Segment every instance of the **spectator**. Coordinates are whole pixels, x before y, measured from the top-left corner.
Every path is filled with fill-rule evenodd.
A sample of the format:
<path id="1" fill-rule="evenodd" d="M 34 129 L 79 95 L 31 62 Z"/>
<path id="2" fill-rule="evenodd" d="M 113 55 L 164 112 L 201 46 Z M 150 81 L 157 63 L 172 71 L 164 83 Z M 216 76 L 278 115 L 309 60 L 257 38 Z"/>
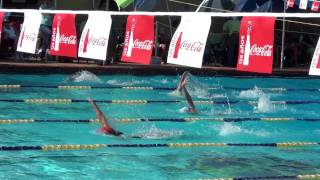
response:
<path id="1" fill-rule="evenodd" d="M 49 14 L 42 14 L 42 19 L 40 29 L 40 41 L 41 45 L 39 50 L 38 53 L 41 59 L 41 60 L 45 61 L 48 60 L 44 57 L 48 54 L 48 50 L 50 45 L 51 34 L 52 28 L 53 15 Z M 53 9 L 53 5 L 52 0 L 43 0 L 39 8 L 41 10 L 51 10 Z"/>
<path id="2" fill-rule="evenodd" d="M 230 19 L 224 23 L 223 28 L 223 32 L 226 33 L 226 41 L 227 57 L 227 61 L 225 65 L 231 67 L 235 67 L 237 63 L 238 51 L 239 32 L 240 26 L 240 21 L 237 17 Z"/>
<path id="3" fill-rule="evenodd" d="M 7 46 L 8 50 L 12 50 L 15 49 L 17 41 L 18 35 L 17 36 L 17 31 L 14 27 L 13 24 L 8 21 L 8 19 L 4 19 L 3 26 L 3 31 L 2 29 L 3 35 L 3 41 Z"/>

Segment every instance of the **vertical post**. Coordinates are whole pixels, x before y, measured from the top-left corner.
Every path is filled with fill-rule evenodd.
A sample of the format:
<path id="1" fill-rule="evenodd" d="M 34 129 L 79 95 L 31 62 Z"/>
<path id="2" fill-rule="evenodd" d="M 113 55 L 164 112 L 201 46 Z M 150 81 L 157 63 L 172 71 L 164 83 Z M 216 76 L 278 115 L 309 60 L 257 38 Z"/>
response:
<path id="1" fill-rule="evenodd" d="M 282 35 L 281 50 L 280 65 L 280 69 L 283 69 L 284 53 L 285 36 L 286 23 L 286 19 L 287 18 L 283 17 L 282 31 Z M 284 13 L 286 13 L 286 1 L 282 1 L 284 2 Z"/>
<path id="2" fill-rule="evenodd" d="M 54 0 L 54 8 L 56 11 L 57 7 L 57 0 Z"/>
<path id="3" fill-rule="evenodd" d="M 106 0 L 106 11 L 109 11 L 109 0 Z"/>
<path id="4" fill-rule="evenodd" d="M 3 8 L 3 0 L 0 0 L 0 8 Z"/>
<path id="5" fill-rule="evenodd" d="M 168 16 L 169 23 L 170 35 L 172 38 L 173 34 L 172 25 L 172 21 L 170 16 Z M 169 0 L 166 0 L 166 7 L 168 12 L 170 12 L 168 1 Z"/>
<path id="6" fill-rule="evenodd" d="M 93 11 L 94 9 L 95 11 L 95 0 L 92 0 Z"/>
<path id="7" fill-rule="evenodd" d="M 158 23 L 156 20 L 155 25 L 155 50 L 154 48 L 155 52 L 154 50 L 155 53 L 156 58 L 158 55 L 158 44 L 159 46 L 158 41 Z"/>

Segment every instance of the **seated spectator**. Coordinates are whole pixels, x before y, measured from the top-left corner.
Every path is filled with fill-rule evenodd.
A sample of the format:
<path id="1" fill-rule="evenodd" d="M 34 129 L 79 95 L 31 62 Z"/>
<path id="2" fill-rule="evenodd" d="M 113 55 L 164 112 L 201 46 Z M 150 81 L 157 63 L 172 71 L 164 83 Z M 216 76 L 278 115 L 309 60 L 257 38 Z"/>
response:
<path id="1" fill-rule="evenodd" d="M 16 43 L 18 39 L 18 35 L 17 31 L 14 27 L 12 23 L 8 22 L 8 21 L 6 18 L 3 23 L 3 29 L 2 31 L 3 35 L 2 39 L 6 46 L 7 46 L 8 50 L 14 50 L 16 46 Z"/>

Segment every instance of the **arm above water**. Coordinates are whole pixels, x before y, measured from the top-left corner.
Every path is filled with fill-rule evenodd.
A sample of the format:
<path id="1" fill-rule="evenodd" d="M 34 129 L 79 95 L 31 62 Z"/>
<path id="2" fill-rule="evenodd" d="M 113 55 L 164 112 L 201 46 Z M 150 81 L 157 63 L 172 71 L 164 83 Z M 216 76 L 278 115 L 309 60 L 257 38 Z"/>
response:
<path id="1" fill-rule="evenodd" d="M 183 86 L 184 88 L 185 85 L 187 80 L 188 80 L 190 73 L 187 71 L 185 71 L 181 77 L 180 81 L 178 85 L 177 90 L 179 92 L 181 92 Z"/>
<path id="2" fill-rule="evenodd" d="M 185 87 L 186 86 L 182 86 L 182 87 L 181 91 L 185 98 L 188 104 L 188 112 L 192 114 L 197 114 L 197 111 L 191 96 L 190 95 Z"/>

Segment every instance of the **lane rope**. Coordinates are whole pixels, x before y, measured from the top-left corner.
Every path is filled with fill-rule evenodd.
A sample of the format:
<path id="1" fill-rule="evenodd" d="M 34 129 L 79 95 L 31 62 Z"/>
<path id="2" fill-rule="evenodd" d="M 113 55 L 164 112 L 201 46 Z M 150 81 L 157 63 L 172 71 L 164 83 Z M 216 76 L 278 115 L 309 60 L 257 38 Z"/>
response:
<path id="1" fill-rule="evenodd" d="M 320 118 L 302 118 L 280 117 L 269 117 L 257 118 L 253 117 L 233 118 L 213 118 L 190 117 L 186 118 L 120 118 L 110 119 L 113 121 L 117 123 L 126 124 L 132 123 L 147 122 L 165 122 L 180 123 L 197 122 L 201 121 L 216 122 L 243 122 L 251 121 L 274 122 L 287 122 L 298 121 L 315 122 L 319 122 Z M 99 120 L 95 119 L 50 119 L 15 119 L 0 119 L 0 124 L 17 124 L 40 123 L 99 123 Z"/>
<path id="2" fill-rule="evenodd" d="M 89 100 L 69 99 L 43 99 L 40 98 L 36 99 L 0 99 L 0 102 L 17 103 L 38 104 L 61 104 L 82 103 L 87 103 L 88 101 Z M 119 104 L 130 105 L 146 104 L 163 103 L 176 103 L 187 102 L 184 100 L 96 100 L 97 103 Z M 219 105 L 244 103 L 248 103 L 251 105 L 257 105 L 259 101 L 243 100 L 229 100 L 231 101 L 223 100 L 219 101 L 219 100 L 215 101 L 211 100 L 194 100 L 195 105 L 196 104 L 209 104 L 213 105 L 214 104 Z M 277 101 L 270 101 L 272 104 L 277 105 L 289 105 L 310 104 L 320 104 L 320 100 L 297 100 L 279 101 L 275 100 Z"/>
<path id="3" fill-rule="evenodd" d="M 65 90 L 80 90 L 101 89 L 117 89 L 136 90 L 159 90 L 172 91 L 176 89 L 176 87 L 162 87 L 142 86 L 87 86 L 67 85 L 29 85 L 9 84 L 2 84 L 1 86 L 0 84 L 0 89 L 9 89 L 30 88 L 49 88 Z M 264 91 L 278 92 L 295 91 L 305 91 L 316 92 L 320 92 L 320 89 L 312 88 L 289 88 L 276 87 L 272 88 L 258 88 Z M 210 87 L 207 89 L 212 90 L 227 89 L 240 91 L 247 90 L 251 90 L 255 88 L 256 87 L 248 88 L 235 87 L 223 86 L 217 86 L 215 87 Z"/>
<path id="4" fill-rule="evenodd" d="M 174 143 L 152 144 L 66 144 L 64 145 L 60 144 L 56 145 L 30 146 L 31 145 L 25 146 L 0 146 L 0 151 L 22 151 L 35 150 L 50 151 L 73 150 L 87 150 L 91 149 L 112 148 L 158 148 L 162 147 L 169 148 L 186 148 L 209 147 L 216 147 L 214 148 L 223 147 L 274 147 L 279 148 L 302 147 L 316 147 L 320 145 L 320 143 L 316 142 L 285 142 L 281 143 Z"/>

